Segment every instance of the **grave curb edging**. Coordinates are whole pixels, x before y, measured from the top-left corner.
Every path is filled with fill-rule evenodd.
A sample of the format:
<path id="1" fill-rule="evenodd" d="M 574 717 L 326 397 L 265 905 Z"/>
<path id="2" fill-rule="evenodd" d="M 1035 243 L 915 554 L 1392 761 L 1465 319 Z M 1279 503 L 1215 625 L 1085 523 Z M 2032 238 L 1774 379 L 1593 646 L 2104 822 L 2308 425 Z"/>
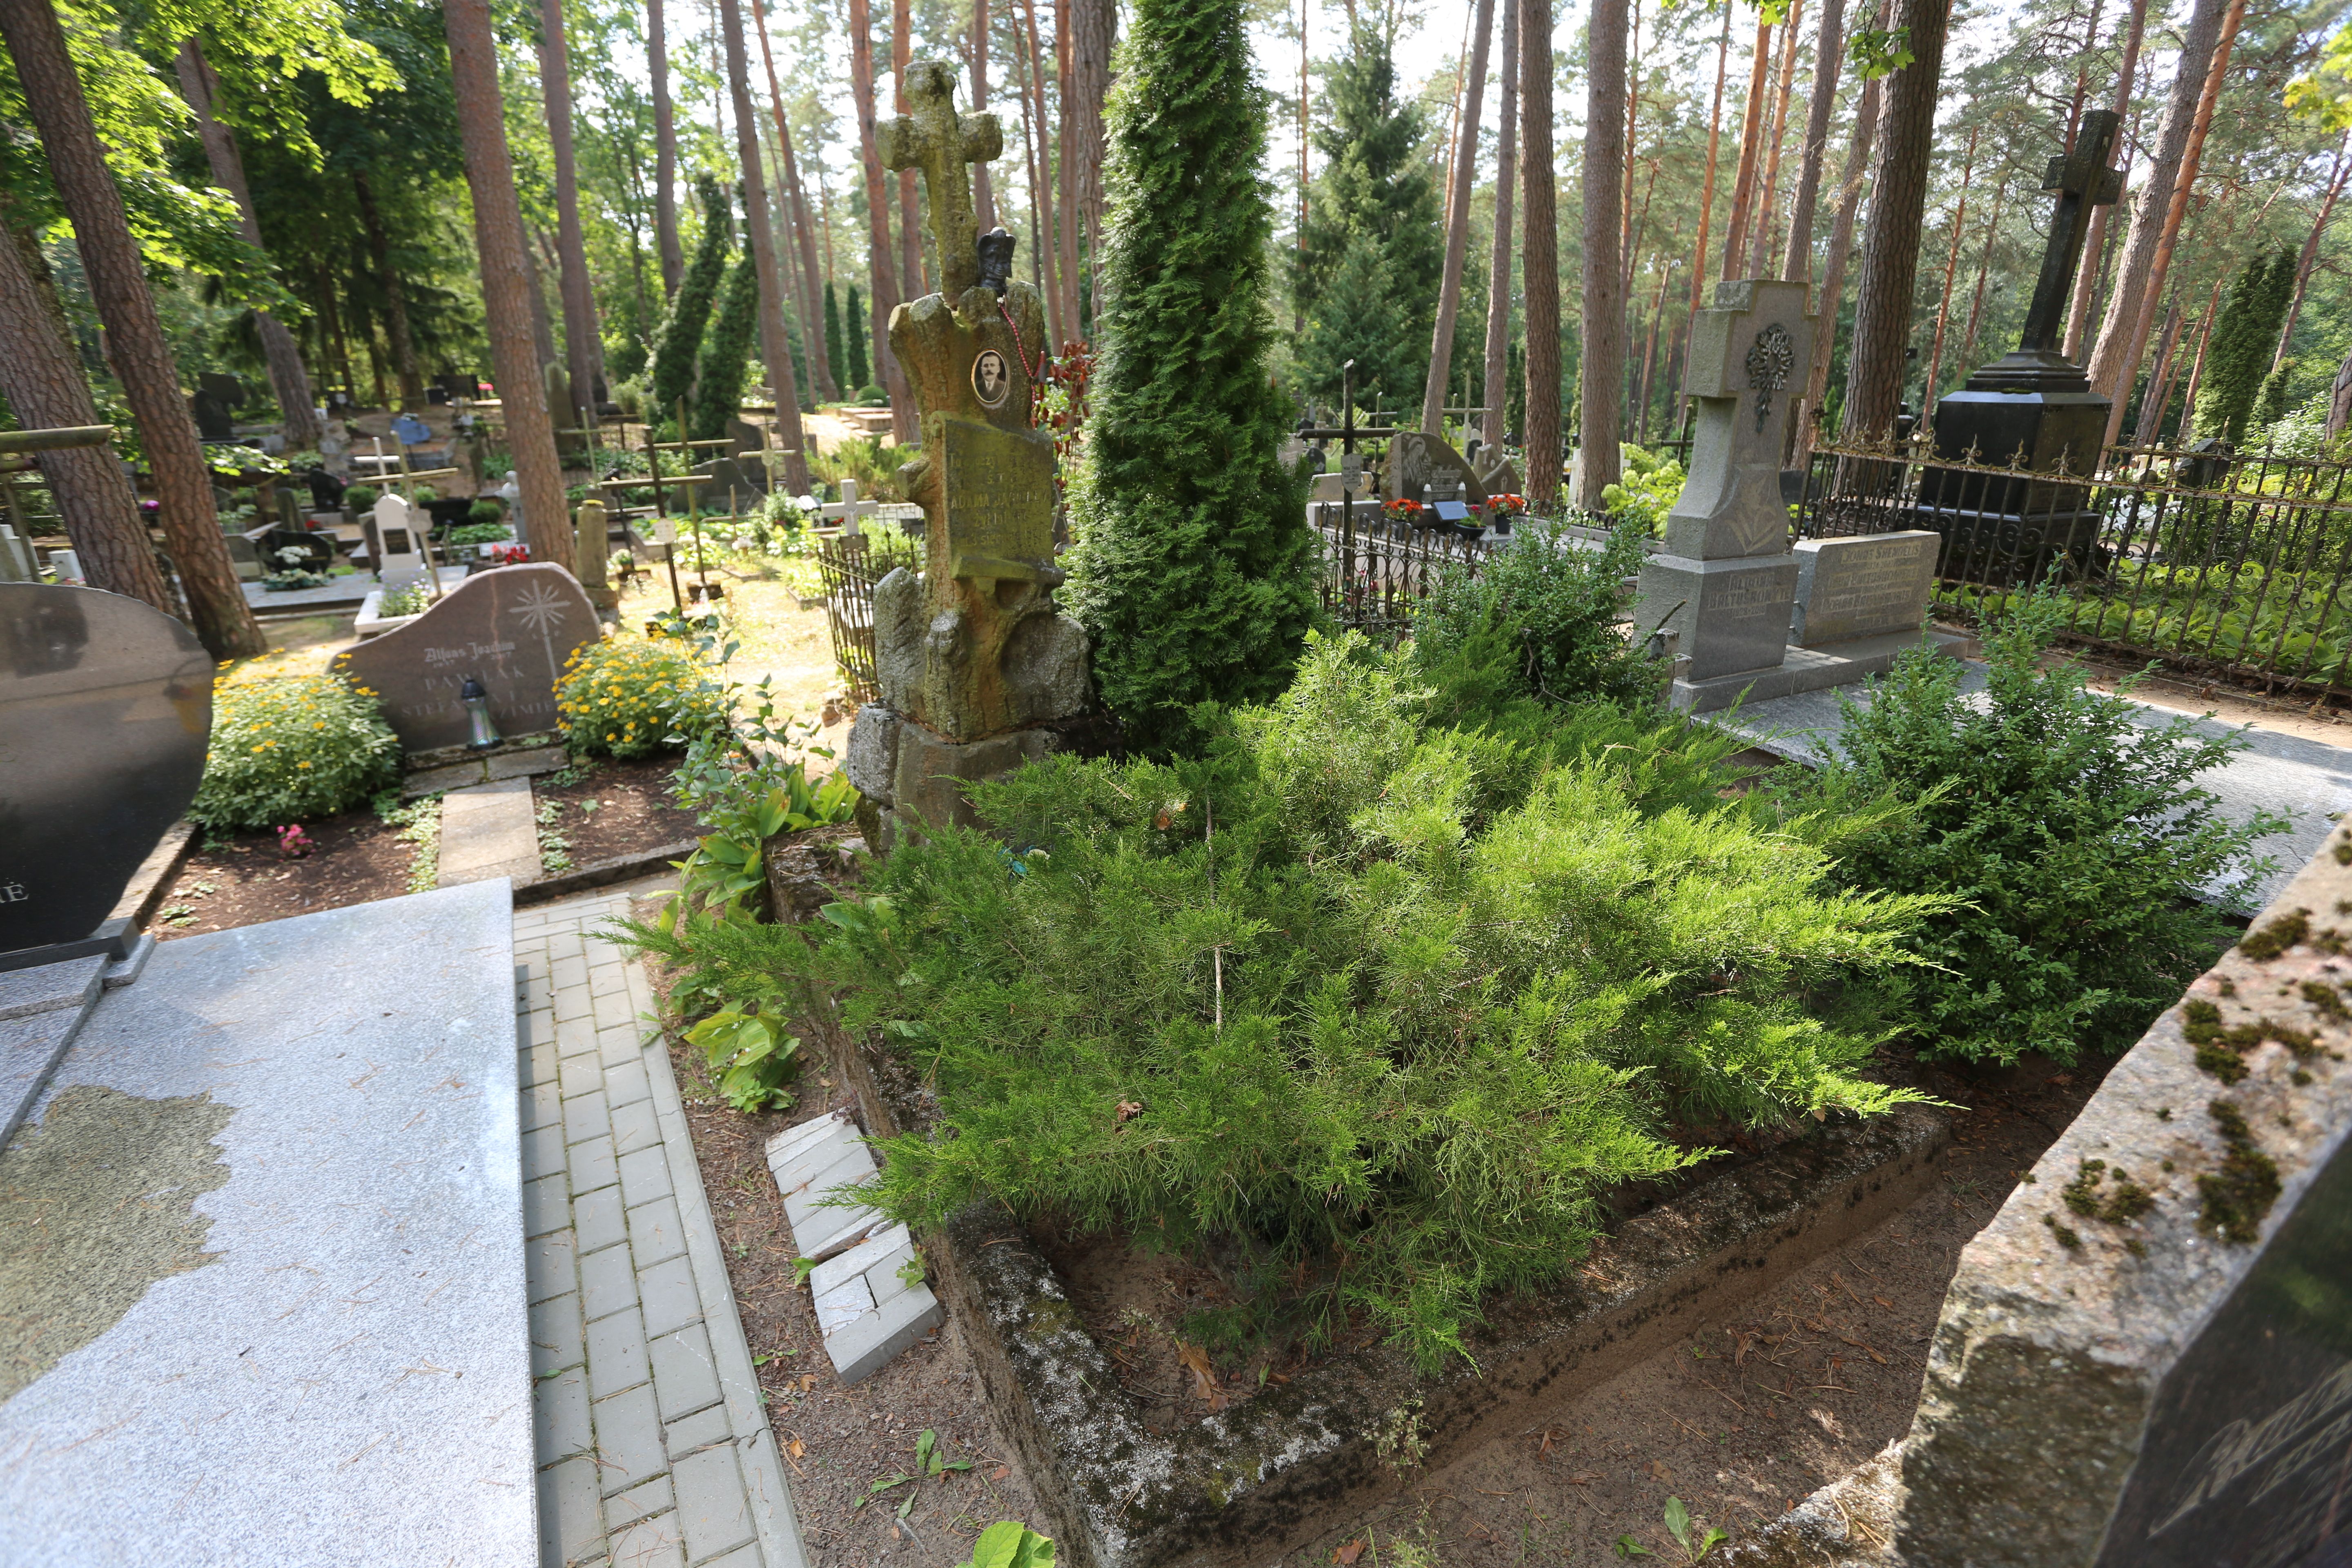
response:
<path id="1" fill-rule="evenodd" d="M 1168 1436 L 1149 1433 L 1102 1351 L 1082 1326 L 1052 1266 L 999 1211 L 977 1205 L 954 1217 L 924 1251 L 937 1291 L 963 1329 L 983 1390 L 1023 1463 L 1062 1558 L 1075 1568 L 1190 1568 L 1255 1563 L 1281 1556 L 1409 1480 L 1377 1457 L 1381 1427 L 1402 1422 L 1422 1431 L 1424 1473 L 1491 1436 L 1536 1401 L 1554 1402 L 1654 1354 L 1700 1319 L 1795 1270 L 1907 1205 L 1939 1173 L 1950 1137 L 1948 1119 L 1915 1104 L 1872 1124 L 1831 1126 L 1628 1222 L 1546 1303 L 1501 1302 L 1472 1342 L 1485 1373 L 1455 1363 L 1430 1380 L 1417 1378 L 1403 1353 L 1381 1348 L 1348 1353 Z M 817 1043 L 856 1095 L 872 1137 L 893 1136 L 917 1121 L 919 1087 L 890 1094 L 870 1052 L 849 1039 L 824 998 L 807 1012 Z M 1139 1504 L 1153 1519 L 1129 1524 Z"/>
<path id="2" fill-rule="evenodd" d="M 671 869 L 673 861 L 684 858 L 697 847 L 696 840 L 685 840 L 647 851 L 638 851 L 593 862 L 551 878 L 546 878 L 518 886 L 513 895 L 518 909 L 552 902 L 583 892 Z"/>

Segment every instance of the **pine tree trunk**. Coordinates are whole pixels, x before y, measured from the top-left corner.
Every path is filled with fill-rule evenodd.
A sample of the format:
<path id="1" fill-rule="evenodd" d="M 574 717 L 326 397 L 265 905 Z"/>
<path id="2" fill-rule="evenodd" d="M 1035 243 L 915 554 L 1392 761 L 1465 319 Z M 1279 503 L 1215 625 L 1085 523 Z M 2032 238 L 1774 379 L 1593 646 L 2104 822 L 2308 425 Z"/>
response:
<path id="1" fill-rule="evenodd" d="M 1477 0 L 1460 132 L 1457 136 L 1442 279 L 1433 330 L 1431 364 L 1425 384 L 1421 425 L 1430 435 L 1443 435 L 1444 396 L 1450 374 L 1468 241 L 1470 196 L 1475 176 L 1479 119 L 1485 85 L 1494 0 Z"/>
<path id="2" fill-rule="evenodd" d="M 1526 310 L 1525 391 L 1527 478 L 1530 508 L 1541 515 L 1556 515 L 1561 489 L 1560 363 L 1557 200 L 1553 147 L 1551 14 L 1549 0 L 1517 0 L 1521 5 L 1521 91 L 1525 143 L 1520 163 L 1526 219 L 1522 269 Z"/>
<path id="3" fill-rule="evenodd" d="M 1507 364 L 1511 314 L 1511 254 L 1514 231 L 1513 202 L 1517 179 L 1518 0 L 1503 0 L 1502 52 L 1499 75 L 1498 147 L 1484 360 L 1484 441 L 1498 451 L 1505 446 L 1507 429 Z"/>
<path id="4" fill-rule="evenodd" d="M 1741 276 L 1746 264 L 1746 247 L 1757 170 L 1770 54 L 1771 26 L 1760 10 L 1752 58 L 1751 77 L 1743 110 L 1743 126 L 1726 239 L 1722 277 L 1728 280 Z"/>
<path id="5" fill-rule="evenodd" d="M 2206 353 L 2219 310 L 2224 279 L 2216 278 L 2208 308 L 2200 327 L 2197 350 L 2184 390 L 2182 414 L 2174 437 L 2177 445 L 2187 447 L 2192 433 L 2196 402 L 2206 358 Z"/>
<path id="6" fill-rule="evenodd" d="M 1622 470 L 1620 439 L 1625 353 L 1625 333 L 1621 216 L 1608 203 L 1584 203 L 1580 417 L 1580 443 L 1575 466 L 1574 506 L 1596 516 L 1604 510 L 1603 489 L 1619 481 Z M 1588 95 L 1581 186 L 1588 192 L 1616 191 L 1624 186 L 1626 105 L 1627 0 L 1592 0 L 1588 39 Z"/>
<path id="7" fill-rule="evenodd" d="M 1798 32 L 1804 0 L 1791 0 L 1782 34 L 1777 88 L 1773 96 L 1770 133 L 1765 147 L 1754 232 L 1748 255 L 1760 276 L 1770 270 L 1771 243 L 1778 180 L 1792 90 Z"/>
<path id="8" fill-rule="evenodd" d="M 2168 399 L 2168 381 L 2182 322 L 2177 289 L 2168 310 L 2158 345 L 2157 358 L 2133 429 L 2133 443 L 2140 447 L 2151 446 L 2160 437 L 2157 427 L 2165 404 Z"/>
<path id="9" fill-rule="evenodd" d="M 2220 47 L 2225 23 L 2233 37 L 2244 0 L 2196 0 L 2183 33 L 2173 81 L 2147 178 L 2134 211 L 2112 299 L 2089 364 L 2090 387 L 2122 405 L 2137 377 L 2163 282 L 2158 258 L 2168 258 L 2168 231 L 2179 221 L 2176 195 L 2185 199 L 2195 178 L 2189 146 L 2203 140 L 2198 132 L 2207 83 L 2217 65 L 2225 66 L 2227 51 Z M 2111 415 L 2107 438 L 2112 443 L 2121 416 Z"/>
<path id="10" fill-rule="evenodd" d="M 675 293 L 684 268 L 684 255 L 680 237 L 676 195 L 677 151 L 674 108 L 670 93 L 663 0 L 646 0 L 649 70 L 656 126 L 656 232 L 665 298 Z"/>
<path id="11" fill-rule="evenodd" d="M 216 516 L 210 479 L 118 189 L 102 155 L 83 88 L 73 68 L 60 22 L 47 0 L 0 0 L 0 36 L 13 58 L 26 107 L 48 159 L 58 194 L 72 223 L 88 283 L 106 333 L 106 348 L 144 444 L 161 507 L 161 519 L 196 632 L 215 660 L 258 655 L 268 646 L 236 578 Z"/>
<path id="12" fill-rule="evenodd" d="M 1906 28 L 1914 62 L 1887 77 L 1885 124 L 1874 180 L 1874 192 L 1865 234 L 1857 317 L 1850 353 L 1843 428 L 1849 440 L 1891 440 L 1901 403 L 1923 216 L 1933 153 L 1934 126 L 1950 0 L 1897 0 L 1896 21 Z"/>
<path id="13" fill-rule="evenodd" d="M 1717 69 L 1710 118 L 1706 169 L 1699 205 L 1697 233 L 1695 247 L 1689 326 L 1696 323 L 1696 313 L 1704 305 L 1712 209 L 1718 171 L 1721 115 L 1727 83 L 1728 46 L 1732 7 L 1727 3 L 1719 38 Z"/>
<path id="14" fill-rule="evenodd" d="M 1972 175 L 1974 155 L 1980 133 L 1980 126 L 1972 129 L 1964 161 L 1963 171 L 1951 227 L 1951 239 L 1938 302 L 1927 376 L 1923 384 L 1922 419 L 1931 420 L 1935 412 L 1937 389 L 1940 375 L 1942 352 L 1958 260 L 1963 247 L 1968 196 Z"/>
<path id="15" fill-rule="evenodd" d="M 972 107 L 975 114 L 986 111 L 988 102 L 987 75 L 990 26 L 989 0 L 972 0 L 970 48 L 972 72 Z M 982 163 L 973 165 L 974 208 L 978 230 L 983 235 L 999 225 L 989 163 Z"/>
<path id="16" fill-rule="evenodd" d="M 1656 298 L 1654 302 L 1635 407 L 1635 422 L 1633 437 L 1637 445 L 1644 441 L 1650 407 L 1654 395 L 1657 349 L 1661 336 L 1664 308 L 1671 283 L 1671 275 L 1678 258 L 1665 258 L 1663 262 Z"/>
<path id="17" fill-rule="evenodd" d="M 803 340 L 812 368 L 812 383 L 820 400 L 837 401 L 842 395 L 823 329 L 822 291 L 813 231 L 790 130 L 773 64 L 772 46 L 765 18 L 766 0 L 754 0 L 754 14 L 778 140 L 786 189 L 779 195 L 788 199 L 792 226 L 797 234 L 798 268 L 797 296 L 803 301 L 799 311 Z"/>
<path id="18" fill-rule="evenodd" d="M 912 168 L 898 171 L 899 217 L 900 274 L 906 300 L 911 300 L 929 294 L 916 172 Z M 893 0 L 893 66 L 894 113 L 904 118 L 910 110 L 905 93 L 905 77 L 911 59 L 912 26 L 909 0 Z"/>
<path id="19" fill-rule="evenodd" d="M 110 447 L 54 449 L 36 455 L 35 461 L 48 486 L 89 586 L 142 600 L 169 615 L 174 610 L 141 519 L 134 490 Z M 86 382 L 27 261 L 27 250 L 37 258 L 30 238 L 0 224 L 0 389 L 24 429 L 81 427 L 101 424 Z"/>
<path id="20" fill-rule="evenodd" d="M 537 231 L 534 236 L 527 236 L 523 257 L 528 279 L 534 351 L 540 369 L 539 379 L 543 386 L 545 366 L 561 362 L 557 351 L 541 258 L 543 255 L 551 268 L 554 263 L 551 248 L 543 231 Z M 532 237 L 538 240 L 539 255 L 532 252 L 529 241 Z M 562 411 L 551 410 L 551 417 L 560 417 Z"/>
<path id="21" fill-rule="evenodd" d="M 352 175 L 353 188 L 364 234 L 379 287 L 384 296 L 385 327 L 404 406 L 422 406 L 426 397 L 415 348 L 403 279 L 392 261 L 388 237 L 374 195 L 365 174 L 355 171 Z"/>
<path id="22" fill-rule="evenodd" d="M 2063 350 L 2065 358 L 2079 361 L 2092 310 L 2094 287 L 2101 272 L 2107 230 L 2116 205 L 2109 204 L 2094 208 L 2072 300 Z M 2126 38 L 2118 63 L 2116 88 L 2112 108 L 2121 120 L 2129 118 L 2133 107 L 2132 91 L 2143 39 L 2147 0 L 2130 0 Z M 2124 177 L 2128 180 L 2130 157 L 2127 153 Z"/>
<path id="23" fill-rule="evenodd" d="M 1043 269 L 1043 291 L 1050 307 L 1048 333 L 1055 349 L 1076 333 L 1066 318 L 1066 300 L 1062 284 L 1053 185 L 1052 146 L 1040 33 L 1037 26 L 1035 0 L 1023 0 L 1026 26 L 1027 73 L 1034 132 L 1035 163 L 1032 171 L 1031 202 L 1035 219 L 1042 226 L 1039 260 Z"/>
<path id="24" fill-rule="evenodd" d="M 1627 47 L 1628 59 L 1626 101 L 1624 119 L 1624 179 L 1621 195 L 1622 218 L 1619 253 L 1622 265 L 1621 295 L 1629 311 L 1633 309 L 1633 287 L 1638 246 L 1636 229 L 1646 218 L 1649 194 L 1654 189 L 1657 166 L 1655 159 L 1651 162 L 1648 187 L 1644 191 L 1642 220 L 1635 218 L 1633 188 L 1639 138 L 1641 0 L 1633 0 Z"/>
<path id="25" fill-rule="evenodd" d="M 232 132 L 216 117 L 217 79 L 194 37 L 181 39 L 174 64 L 182 92 L 194 114 L 215 182 L 230 194 L 238 209 L 242 232 L 248 244 L 266 253 L 241 157 Z M 315 449 L 322 432 L 309 379 L 292 332 L 268 310 L 255 309 L 256 329 L 271 384 L 284 423 L 284 435 L 289 449 Z"/>
<path id="26" fill-rule="evenodd" d="M 793 493 L 807 493 L 810 485 L 800 411 L 798 381 L 783 316 L 784 285 L 761 161 L 758 123 L 750 89 L 748 54 L 739 0 L 719 0 L 729 88 L 734 110 L 747 228 L 760 289 L 759 322 L 762 356 L 774 402 L 779 439 L 786 454 L 785 479 Z"/>
<path id="27" fill-rule="evenodd" d="M 887 343 L 887 323 L 900 298 L 892 253 L 886 179 L 877 151 L 871 16 L 868 0 L 849 0 L 852 86 L 856 100 L 867 208 L 871 363 L 890 400 L 894 441 L 904 446 L 918 440 L 918 424 L 909 386 Z M 845 322 L 845 331 L 856 330 L 853 323 Z"/>
<path id="28" fill-rule="evenodd" d="M 486 317 L 506 439 L 511 452 L 531 559 L 572 567 L 576 547 L 534 331 L 533 302 L 537 289 L 518 201 L 503 119 L 497 47 L 488 0 L 443 0 L 455 99 L 473 216 Z"/>
<path id="29" fill-rule="evenodd" d="M 2271 367 L 2274 371 L 2285 362 L 2323 236 L 2330 221 L 2334 208 L 2343 195 L 2347 179 L 2352 179 L 2352 161 L 2347 161 L 2347 152 L 2352 152 L 2352 132 L 2348 132 L 2336 152 L 2326 195 L 2300 255 L 2293 291 Z"/>
<path id="30" fill-rule="evenodd" d="M 1100 173 L 1106 149 L 1104 112 L 1109 84 L 1111 58 L 1116 26 L 1116 0 L 1069 0 L 1072 9 L 1073 95 L 1072 116 L 1077 212 L 1090 257 L 1099 257 L 1106 198 Z"/>
<path id="31" fill-rule="evenodd" d="M 1857 101 L 1853 127 L 1841 174 L 1839 200 L 1824 261 L 1822 288 L 1816 301 L 1817 321 L 1814 349 L 1805 399 L 1799 410 L 1791 442 L 1793 459 L 1801 464 L 1811 450 L 1820 409 L 1823 408 L 1845 278 L 1861 200 L 1881 111 L 1881 82 L 1875 79 L 1865 81 Z M 1891 0 L 1885 0 L 1878 17 L 1882 27 L 1891 12 Z"/>
<path id="32" fill-rule="evenodd" d="M 1966 331 L 1958 362 L 1964 369 L 1973 363 L 1988 282 L 1990 258 L 1997 237 L 2003 203 L 2003 194 L 1998 194 L 1985 229 L 1985 237 Z"/>
<path id="33" fill-rule="evenodd" d="M 568 53 L 562 0 L 541 0 L 539 53 L 543 106 L 550 134 L 557 212 L 558 275 L 564 323 L 565 364 L 573 408 L 550 410 L 566 427 L 585 428 L 584 410 L 593 409 L 601 369 L 601 343 L 581 221 Z"/>
<path id="34" fill-rule="evenodd" d="M 1843 47 L 1843 0 L 1825 0 L 1816 37 L 1816 60 L 1798 181 L 1790 200 L 1789 234 L 1780 272 L 1790 282 L 1811 280 L 1811 242 L 1821 177 L 1838 87 Z M 1817 332 L 1816 355 L 1823 355 L 1835 324 L 1825 316 L 1826 329 Z"/>

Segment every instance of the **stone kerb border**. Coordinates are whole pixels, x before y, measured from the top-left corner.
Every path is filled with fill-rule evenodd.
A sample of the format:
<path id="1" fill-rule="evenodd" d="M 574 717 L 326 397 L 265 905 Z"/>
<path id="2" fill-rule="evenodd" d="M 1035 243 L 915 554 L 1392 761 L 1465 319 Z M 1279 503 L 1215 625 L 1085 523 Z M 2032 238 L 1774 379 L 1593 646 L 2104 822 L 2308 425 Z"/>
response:
<path id="1" fill-rule="evenodd" d="M 1274 1385 L 1171 1435 L 1153 1435 L 1078 1318 L 1051 1265 L 999 1210 L 970 1209 L 927 1244 L 924 1261 L 939 1294 L 962 1326 L 985 1392 L 1022 1458 L 1065 1561 L 1077 1568 L 1192 1568 L 1266 1562 L 1410 1480 L 1390 1459 L 1417 1447 L 1422 1467 L 1439 1466 L 1518 1420 L 1533 1401 L 1562 1398 L 1653 1355 L 1701 1322 L 1889 1217 L 1924 1192 L 1941 1170 L 1950 1131 L 1942 1114 L 1914 1105 L 1874 1123 L 1830 1125 L 1627 1222 L 1556 1292 L 1497 1304 L 1468 1341 L 1479 1370 L 1456 1363 L 1432 1378 L 1418 1378 L 1409 1357 L 1385 1346 L 1332 1356 L 1286 1385 Z M 895 1065 L 852 1043 L 828 1016 L 814 1032 L 877 1137 L 928 1121 L 927 1094 Z"/>

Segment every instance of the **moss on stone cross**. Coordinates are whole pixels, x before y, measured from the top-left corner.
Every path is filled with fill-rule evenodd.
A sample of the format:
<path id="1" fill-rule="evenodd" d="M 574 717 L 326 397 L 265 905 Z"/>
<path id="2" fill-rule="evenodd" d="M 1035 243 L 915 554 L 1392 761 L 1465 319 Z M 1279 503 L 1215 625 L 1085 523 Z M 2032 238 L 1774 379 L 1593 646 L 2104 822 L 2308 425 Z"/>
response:
<path id="1" fill-rule="evenodd" d="M 906 93 L 913 112 L 877 126 L 877 146 L 882 162 L 890 170 L 920 169 L 929 193 L 931 222 L 940 254 L 944 293 L 952 300 L 978 283 L 977 230 L 966 163 L 992 162 L 1003 154 L 1002 123 L 992 113 L 961 117 L 953 108 L 954 69 L 940 61 L 919 61 L 908 67 Z"/>

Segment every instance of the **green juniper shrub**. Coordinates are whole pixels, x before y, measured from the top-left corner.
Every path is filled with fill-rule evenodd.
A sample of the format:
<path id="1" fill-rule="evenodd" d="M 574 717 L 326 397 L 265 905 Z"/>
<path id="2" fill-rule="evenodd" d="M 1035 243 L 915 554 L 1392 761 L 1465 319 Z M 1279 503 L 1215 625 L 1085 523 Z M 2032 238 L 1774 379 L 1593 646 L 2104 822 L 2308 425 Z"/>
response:
<path id="1" fill-rule="evenodd" d="M 467 510 L 467 526 L 479 526 L 504 523 L 505 509 L 499 500 L 489 498 L 479 498 Z"/>
<path id="2" fill-rule="evenodd" d="M 344 502 L 346 510 L 355 515 L 370 511 L 380 498 L 381 492 L 377 487 L 366 485 L 352 485 L 345 490 Z"/>
<path id="3" fill-rule="evenodd" d="M 891 1140 L 874 1201 L 895 1218 L 931 1225 L 985 1195 L 1022 1214 L 1122 1228 L 1144 1247 L 1219 1246 L 1259 1318 L 1322 1343 L 1359 1308 L 1430 1367 L 1456 1353 L 1486 1293 L 1555 1280 L 1584 1256 L 1602 1224 L 1598 1197 L 1622 1181 L 1664 1175 L 1707 1156 L 1667 1136 L 1675 1122 L 1878 1113 L 1917 1096 L 1862 1076 L 1881 1027 L 1834 1027 L 1806 1011 L 1810 989 L 1868 984 L 1901 966 L 1903 934 L 1942 902 L 1830 887 L 1831 847 L 1873 823 L 1759 814 L 1738 800 L 1647 810 L 1626 783 L 1642 768 L 1621 712 L 1592 705 L 1556 710 L 1557 729 L 1603 718 L 1590 747 L 1563 742 L 1550 759 L 1510 738 L 1432 723 L 1409 657 L 1349 637 L 1309 642 L 1289 691 L 1269 706 L 1193 715 L 1205 752 L 1173 763 L 1051 758 L 972 792 L 993 833 L 951 829 L 893 851 L 858 895 L 803 927 L 704 921 L 638 939 L 689 959 L 729 1000 L 812 984 L 837 998 L 849 1029 L 889 1041 L 937 1095 L 938 1125 Z"/>
<path id="4" fill-rule="evenodd" d="M 1867 707 L 1843 697 L 1843 757 L 1823 774 L 1824 799 L 1892 792 L 1917 802 L 1916 816 L 1852 844 L 1836 872 L 1847 887 L 1953 896 L 1960 906 L 1919 934 L 1919 950 L 1935 966 L 1916 977 L 1915 1027 L 1935 1055 L 2005 1063 L 2035 1050 L 2061 1063 L 2126 1047 L 2227 944 L 2233 931 L 2197 897 L 2202 889 L 2243 889 L 2271 868 L 2252 847 L 2287 825 L 2266 812 L 2233 825 L 2195 779 L 2245 747 L 2242 739 L 2203 736 L 2187 716 L 2155 728 L 2135 721 L 2136 704 L 2087 689 L 2085 673 L 2071 661 L 2044 662 L 2068 612 L 2063 597 L 2044 590 L 2022 598 L 1984 634 L 1990 684 L 1979 699 L 1962 692 L 1962 664 L 1923 651 L 1908 653 L 1871 690 Z"/>
<path id="5" fill-rule="evenodd" d="M 205 770 L 188 815 L 207 828 L 226 831 L 272 827 L 331 816 L 371 798 L 397 779 L 401 749 L 373 693 L 332 675 L 215 683 L 213 717 Z"/>
<path id="6" fill-rule="evenodd" d="M 1559 701 L 1595 699 L 1633 705 L 1654 700 L 1665 672 L 1663 666 L 1623 636 L 1619 585 L 1641 568 L 1644 531 L 1637 525 L 1621 526 L 1601 547 L 1588 547 L 1554 527 L 1533 523 L 1517 531 L 1512 542 L 1490 555 L 1475 574 L 1457 567 L 1445 572 L 1418 614 L 1414 628 L 1416 654 L 1424 669 L 1433 672 L 1454 665 L 1457 678 L 1477 679 L 1480 670 L 1493 670 L 1501 679 L 1497 692 Z M 1503 649 L 1487 647 L 1489 632 L 1502 632 Z"/>

